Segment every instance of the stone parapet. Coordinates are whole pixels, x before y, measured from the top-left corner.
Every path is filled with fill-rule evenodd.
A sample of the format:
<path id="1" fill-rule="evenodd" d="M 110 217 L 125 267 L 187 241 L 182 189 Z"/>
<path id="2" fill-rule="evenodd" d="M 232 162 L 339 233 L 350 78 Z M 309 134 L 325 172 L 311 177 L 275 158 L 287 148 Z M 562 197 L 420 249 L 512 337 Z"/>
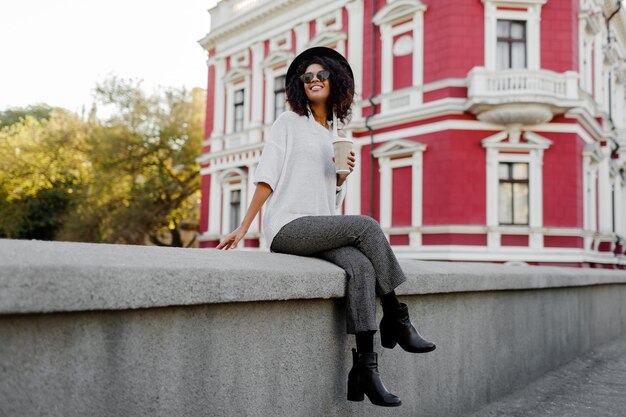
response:
<path id="1" fill-rule="evenodd" d="M 354 337 L 345 334 L 344 271 L 322 260 L 262 252 L 232 251 L 0 240 L 0 416 L 17 416 L 384 416 L 390 411 L 370 404 L 346 402 L 346 384 Z M 396 416 L 457 416 L 472 412 L 575 358 L 592 348 L 626 334 L 626 274 L 622 271 L 464 263 L 400 261 L 409 280 L 397 289 L 420 332 L 439 345 L 434 352 L 418 355 L 381 348 L 376 335 L 381 373 L 387 387 L 402 398 L 403 405 L 392 412 Z"/>

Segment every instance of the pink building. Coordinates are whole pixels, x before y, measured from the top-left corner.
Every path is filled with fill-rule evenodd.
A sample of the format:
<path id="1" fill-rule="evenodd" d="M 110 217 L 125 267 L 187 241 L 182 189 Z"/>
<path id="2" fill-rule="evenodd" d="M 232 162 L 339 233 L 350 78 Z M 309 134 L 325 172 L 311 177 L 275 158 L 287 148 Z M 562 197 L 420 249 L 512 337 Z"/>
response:
<path id="1" fill-rule="evenodd" d="M 208 96 L 203 154 L 198 159 L 202 176 L 201 246 L 213 247 L 240 223 L 254 190 L 252 176 L 271 125 L 284 109 L 284 79 L 289 63 L 299 52 L 312 46 L 330 46 L 346 56 L 355 73 L 356 93 L 352 120 L 346 129 L 357 149 L 357 169 L 348 177 L 344 214 L 369 214 L 379 221 L 399 258 L 434 260 L 483 261 L 626 269 L 626 6 L 611 0 L 225 0 L 211 10 L 212 30 L 199 42 L 208 52 Z M 266 248 L 257 217 L 245 241 L 245 248 Z"/>

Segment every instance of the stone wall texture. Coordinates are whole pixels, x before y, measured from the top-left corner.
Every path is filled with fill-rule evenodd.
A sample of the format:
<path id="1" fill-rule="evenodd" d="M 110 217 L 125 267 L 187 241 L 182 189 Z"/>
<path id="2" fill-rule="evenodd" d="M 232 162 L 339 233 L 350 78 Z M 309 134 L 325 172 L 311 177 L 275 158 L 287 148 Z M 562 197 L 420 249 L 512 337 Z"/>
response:
<path id="1" fill-rule="evenodd" d="M 458 416 L 472 411 L 528 383 L 594 347 L 626 334 L 626 274 L 622 271 L 544 267 L 518 267 L 488 264 L 400 261 L 409 279 L 397 291 L 421 333 L 438 344 L 434 352 L 419 355 L 382 348 L 376 335 L 381 374 L 388 389 L 402 398 L 402 407 L 390 409 L 346 401 L 346 385 L 354 339 L 345 333 L 344 294 L 345 274 L 340 268 L 320 260 L 269 253 L 46 242 L 0 240 L 0 416 L 388 416 Z"/>

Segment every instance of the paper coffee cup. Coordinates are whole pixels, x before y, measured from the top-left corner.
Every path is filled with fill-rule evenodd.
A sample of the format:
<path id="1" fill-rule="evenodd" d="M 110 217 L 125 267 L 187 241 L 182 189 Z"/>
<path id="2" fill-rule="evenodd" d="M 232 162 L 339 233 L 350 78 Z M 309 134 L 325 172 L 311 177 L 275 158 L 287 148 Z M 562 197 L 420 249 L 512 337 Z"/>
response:
<path id="1" fill-rule="evenodd" d="M 348 164 L 348 158 L 353 147 L 353 143 L 352 139 L 339 137 L 338 132 L 338 123 L 336 115 L 333 112 L 333 143 L 336 173 L 342 174 L 346 174 L 350 173 L 350 168 Z"/>
<path id="2" fill-rule="evenodd" d="M 344 138 L 337 138 L 333 143 L 335 163 L 336 169 L 336 173 L 342 174 L 346 174 L 350 173 L 350 168 L 348 164 L 348 158 L 352 149 L 353 145 L 352 141 L 348 139 Z"/>

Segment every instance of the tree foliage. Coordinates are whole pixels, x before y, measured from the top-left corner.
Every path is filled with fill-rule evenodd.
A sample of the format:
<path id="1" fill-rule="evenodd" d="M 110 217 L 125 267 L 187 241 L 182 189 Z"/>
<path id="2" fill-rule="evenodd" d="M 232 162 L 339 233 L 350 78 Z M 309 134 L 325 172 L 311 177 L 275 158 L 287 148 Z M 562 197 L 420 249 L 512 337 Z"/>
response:
<path id="1" fill-rule="evenodd" d="M 111 77 L 96 86 L 96 103 L 86 121 L 66 111 L 51 109 L 48 118 L 39 118 L 27 113 L 16 121 L 14 116 L 0 131 L 0 216 L 0 236 L 19 238 L 58 239 L 79 241 L 142 244 L 149 240 L 152 244 L 182 246 L 181 227 L 195 227 L 198 221 L 199 171 L 195 158 L 200 154 L 203 128 L 204 92 L 200 89 L 168 88 L 148 94 L 143 91 L 139 81 Z M 95 117 L 99 110 L 105 110 L 110 115 L 102 120 Z"/>

